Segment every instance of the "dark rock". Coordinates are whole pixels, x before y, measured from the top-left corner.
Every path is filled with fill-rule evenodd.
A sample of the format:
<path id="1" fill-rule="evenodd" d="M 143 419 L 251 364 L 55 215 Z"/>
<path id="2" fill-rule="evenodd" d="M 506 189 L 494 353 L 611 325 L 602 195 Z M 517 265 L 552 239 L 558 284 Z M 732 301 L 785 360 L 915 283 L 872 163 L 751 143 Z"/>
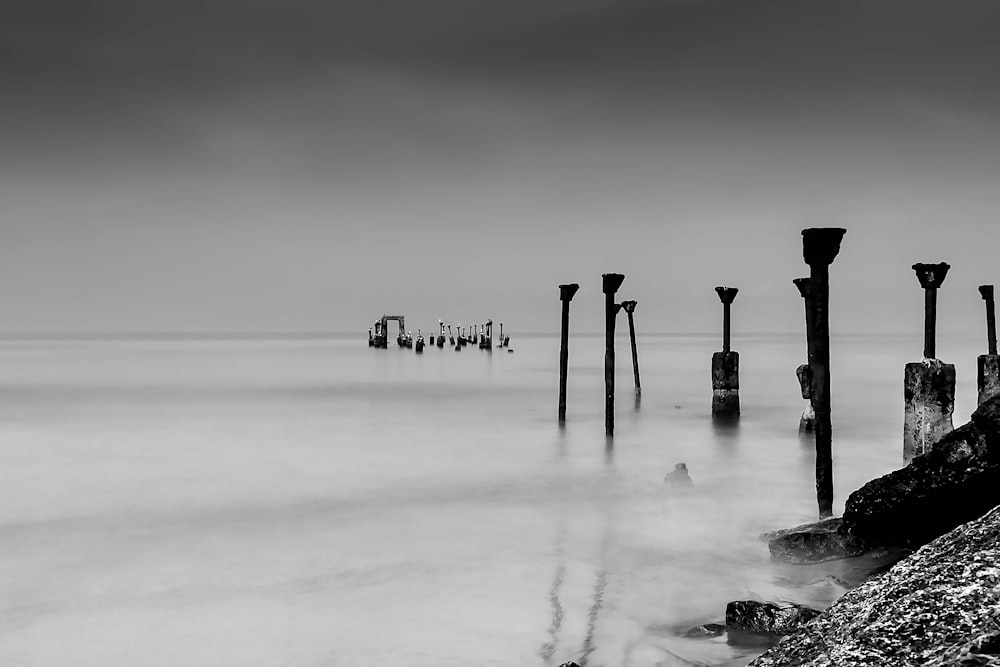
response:
<path id="1" fill-rule="evenodd" d="M 1000 397 L 986 402 L 975 411 L 970 422 L 946 435 L 926 453 L 916 457 L 905 467 L 871 481 L 850 495 L 846 503 L 843 519 L 846 530 L 861 541 L 873 544 L 909 546 L 923 544 L 967 521 L 974 519 L 1000 503 Z"/>
<path id="2" fill-rule="evenodd" d="M 664 481 L 673 486 L 691 486 L 693 483 L 690 477 L 687 467 L 685 463 L 677 463 L 674 470 L 669 473 L 665 476 Z"/>
<path id="3" fill-rule="evenodd" d="M 866 551 L 864 543 L 845 529 L 843 520 L 839 518 L 833 518 L 784 530 L 767 533 L 762 537 L 768 541 L 768 547 L 773 558 L 790 563 L 812 563 L 858 556 Z"/>
<path id="4" fill-rule="evenodd" d="M 729 602 L 726 609 L 726 628 L 729 643 L 742 644 L 774 643 L 781 637 L 794 631 L 820 614 L 819 611 L 800 605 L 793 604 L 779 605 L 773 603 L 749 600 Z"/>
<path id="5" fill-rule="evenodd" d="M 969 522 L 934 540 L 898 563 L 885 574 L 869 580 L 846 594 L 819 617 L 784 639 L 749 664 L 753 667 L 815 667 L 835 665 L 842 667 L 889 665 L 899 667 L 922 666 L 1000 665 L 1000 512 L 998 507 L 979 519 Z"/>
<path id="6" fill-rule="evenodd" d="M 561 667 L 581 667 L 577 663 L 573 661 L 568 661 L 558 666 Z"/>
<path id="7" fill-rule="evenodd" d="M 694 639 L 719 637 L 724 633 L 726 629 L 724 625 L 716 623 L 706 623 L 692 628 L 683 634 L 682 636 L 686 638 L 696 638 Z"/>

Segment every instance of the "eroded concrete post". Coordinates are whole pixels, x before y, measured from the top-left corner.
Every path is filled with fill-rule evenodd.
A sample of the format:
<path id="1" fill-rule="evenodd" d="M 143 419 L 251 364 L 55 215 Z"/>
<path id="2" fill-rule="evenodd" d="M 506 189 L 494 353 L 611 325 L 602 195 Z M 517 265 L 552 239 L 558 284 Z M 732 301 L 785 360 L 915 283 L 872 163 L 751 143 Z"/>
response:
<path id="1" fill-rule="evenodd" d="M 606 436 L 613 436 L 614 428 L 615 357 L 615 351 L 614 340 L 616 317 L 621 305 L 614 302 L 615 295 L 626 277 L 621 274 L 610 273 L 602 275 L 602 289 L 605 295 L 606 328 L 605 381 L 606 395 L 605 416 Z"/>
<path id="2" fill-rule="evenodd" d="M 993 285 L 981 285 L 978 289 L 986 304 L 988 354 L 978 356 L 978 405 L 981 405 L 991 398 L 1000 394 L 1000 357 L 997 352 L 996 317 Z"/>
<path id="3" fill-rule="evenodd" d="M 810 268 L 810 296 L 806 303 L 813 317 L 807 319 L 807 334 L 815 416 L 816 460 L 816 488 L 820 519 L 833 515 L 833 486 L 830 360 L 829 335 L 829 268 L 839 252 L 841 242 L 847 230 L 840 228 L 810 228 L 802 231 L 804 261 Z"/>
<path id="4" fill-rule="evenodd" d="M 950 267 L 947 263 L 929 264 L 918 263 L 912 266 L 925 294 L 924 353 L 922 361 L 906 364 L 904 374 L 904 419 L 903 454 L 905 462 L 929 450 L 932 445 L 953 429 L 952 419 L 956 380 L 954 365 L 941 362 L 936 356 L 936 293 L 945 278 Z"/>
<path id="5" fill-rule="evenodd" d="M 559 286 L 562 305 L 560 344 L 560 369 L 558 415 L 558 421 L 561 426 L 566 420 L 566 396 L 568 363 L 569 305 L 579 288 L 579 284 L 564 284 Z"/>
<path id="6" fill-rule="evenodd" d="M 806 363 L 797 367 L 796 372 L 802 398 L 808 402 L 800 418 L 798 432 L 802 434 L 815 433 L 815 411 L 813 403 L 813 379 L 810 365 Z M 812 358 L 814 354 L 812 347 L 813 342 L 811 332 L 815 330 L 814 311 L 810 303 L 812 296 L 812 291 L 810 278 L 799 278 L 792 280 L 803 299 L 805 306 L 805 315 L 807 338 L 807 360 Z"/>
<path id="7" fill-rule="evenodd" d="M 635 392 L 637 399 L 641 394 L 641 388 L 637 354 L 636 339 L 633 314 L 637 305 L 637 301 L 631 300 L 621 302 L 621 306 L 627 314 L 629 326 L 632 360 L 634 374 Z"/>
<path id="8" fill-rule="evenodd" d="M 739 386 L 739 353 L 731 350 L 731 306 L 738 292 L 737 288 L 720 286 L 715 289 L 723 305 L 723 348 L 721 352 L 714 353 L 712 359 L 712 381 L 713 389 L 712 414 L 714 418 L 737 418 L 740 413 Z"/>

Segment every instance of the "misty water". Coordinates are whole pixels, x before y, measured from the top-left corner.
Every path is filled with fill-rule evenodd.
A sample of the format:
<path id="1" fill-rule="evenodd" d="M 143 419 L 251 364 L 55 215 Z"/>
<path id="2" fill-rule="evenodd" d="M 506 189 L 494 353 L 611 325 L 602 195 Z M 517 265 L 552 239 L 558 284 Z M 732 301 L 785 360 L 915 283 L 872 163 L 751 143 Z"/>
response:
<path id="1" fill-rule="evenodd" d="M 591 667 L 718 664 L 752 655 L 718 640 L 683 640 L 677 633 L 700 622 L 721 621 L 727 601 L 750 598 L 825 602 L 821 572 L 772 564 L 759 533 L 815 519 L 812 442 L 798 438 L 797 423 L 804 404 L 793 372 L 806 355 L 803 335 L 734 337 L 741 359 L 742 419 L 735 430 L 712 427 L 709 357 L 720 346 L 716 336 L 642 336 L 639 341 L 643 401 L 636 406 L 627 337 L 618 340 L 616 435 L 610 448 L 604 436 L 603 337 L 574 337 L 571 344 L 567 426 L 557 428 L 558 338 L 513 336 L 510 352 L 428 347 L 426 351 L 369 349 L 364 337 L 227 340 L 6 340 L 0 347 L 0 665 L 18 665 L 274 665 L 543 666 L 574 659 Z M 836 513 L 852 488 L 901 464 L 902 364 L 920 358 L 919 338 L 837 337 L 832 344 Z M 976 341 L 939 340 L 938 354 L 958 366 L 957 426 L 974 410 Z M 686 461 L 695 485 L 685 493 L 664 484 L 664 474 Z"/>

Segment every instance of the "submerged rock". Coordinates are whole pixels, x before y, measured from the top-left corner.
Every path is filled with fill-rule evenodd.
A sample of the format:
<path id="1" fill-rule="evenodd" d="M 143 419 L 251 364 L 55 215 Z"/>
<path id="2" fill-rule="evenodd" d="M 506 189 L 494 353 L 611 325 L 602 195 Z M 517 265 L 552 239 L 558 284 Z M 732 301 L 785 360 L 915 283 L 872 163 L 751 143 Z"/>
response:
<path id="1" fill-rule="evenodd" d="M 784 530 L 767 533 L 762 537 L 768 541 L 768 546 L 772 557 L 786 562 L 797 563 L 812 563 L 857 556 L 866 551 L 865 544 L 845 529 L 843 520 L 839 518 L 833 518 Z"/>
<path id="2" fill-rule="evenodd" d="M 690 638 L 697 639 L 718 637 L 722 635 L 726 629 L 724 625 L 716 623 L 706 623 L 690 629 L 682 635 L 685 638 Z"/>
<path id="3" fill-rule="evenodd" d="M 693 483 L 690 477 L 687 467 L 685 463 L 677 463 L 674 469 L 665 476 L 664 481 L 670 485 L 679 487 L 686 486 L 691 486 Z"/>
<path id="4" fill-rule="evenodd" d="M 882 575 L 871 579 L 846 594 L 819 617 L 784 639 L 749 664 L 753 667 L 800 666 L 804 667 L 835 666 L 840 667 L 890 665 L 901 667 L 924 665 L 943 667 L 999 664 L 1000 654 L 1000 506 L 982 517 L 959 527 L 927 544 Z"/>
<path id="5" fill-rule="evenodd" d="M 730 602 L 726 609 L 726 628 L 729 643 L 746 644 L 773 643 L 783 636 L 792 632 L 819 615 L 819 611 L 797 604 L 780 605 L 773 603 L 748 600 Z"/>

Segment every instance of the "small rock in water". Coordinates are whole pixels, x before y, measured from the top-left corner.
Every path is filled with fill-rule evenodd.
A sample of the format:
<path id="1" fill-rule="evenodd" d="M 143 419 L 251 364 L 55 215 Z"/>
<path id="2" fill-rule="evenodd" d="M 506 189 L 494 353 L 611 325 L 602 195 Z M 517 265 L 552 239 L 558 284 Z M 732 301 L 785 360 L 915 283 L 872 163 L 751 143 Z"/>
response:
<path id="1" fill-rule="evenodd" d="M 729 642 L 739 644 L 762 644 L 775 643 L 780 637 L 791 633 L 814 618 L 820 615 L 820 611 L 796 604 L 780 605 L 772 603 L 747 600 L 731 602 L 726 607 L 726 627 Z"/>
<path id="2" fill-rule="evenodd" d="M 664 481 L 673 486 L 691 486 L 693 483 L 689 475 L 687 467 L 685 463 L 677 463 L 674 470 L 669 473 L 665 476 Z"/>
<path id="3" fill-rule="evenodd" d="M 686 638 L 696 638 L 694 639 L 720 637 L 725 631 L 725 626 L 717 623 L 706 623 L 692 628 L 682 635 Z"/>
<path id="4" fill-rule="evenodd" d="M 561 667 L 580 667 L 576 662 L 572 661 L 568 661 L 558 666 Z"/>

